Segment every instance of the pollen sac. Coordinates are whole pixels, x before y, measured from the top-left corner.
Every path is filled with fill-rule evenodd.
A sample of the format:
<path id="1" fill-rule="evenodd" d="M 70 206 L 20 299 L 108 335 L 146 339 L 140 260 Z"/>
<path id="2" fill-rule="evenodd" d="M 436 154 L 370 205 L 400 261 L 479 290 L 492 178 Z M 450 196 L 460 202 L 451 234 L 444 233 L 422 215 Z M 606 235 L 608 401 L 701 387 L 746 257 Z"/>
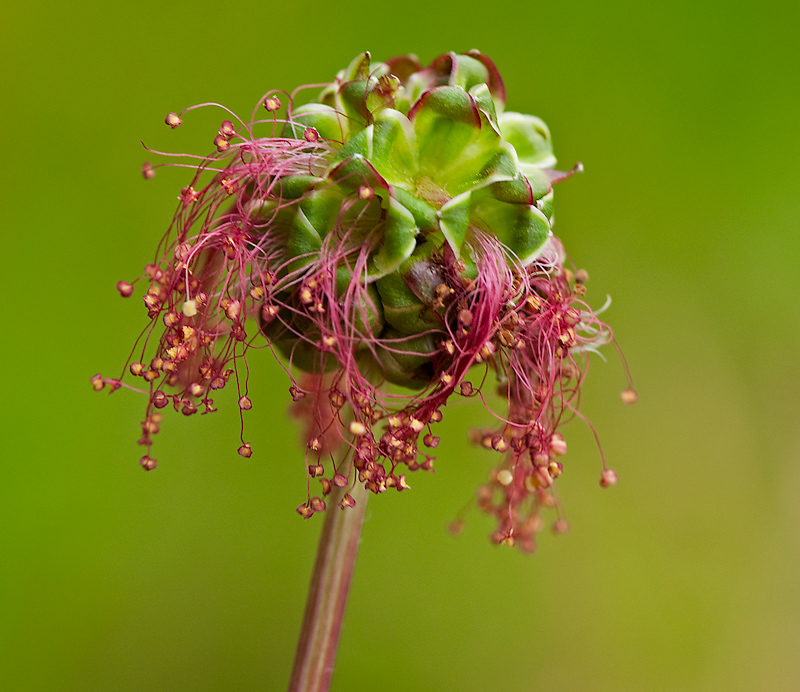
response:
<path id="1" fill-rule="evenodd" d="M 180 126 L 183 122 L 181 118 L 174 112 L 169 112 L 165 118 L 165 123 L 170 126 L 170 128 L 174 129 Z"/>

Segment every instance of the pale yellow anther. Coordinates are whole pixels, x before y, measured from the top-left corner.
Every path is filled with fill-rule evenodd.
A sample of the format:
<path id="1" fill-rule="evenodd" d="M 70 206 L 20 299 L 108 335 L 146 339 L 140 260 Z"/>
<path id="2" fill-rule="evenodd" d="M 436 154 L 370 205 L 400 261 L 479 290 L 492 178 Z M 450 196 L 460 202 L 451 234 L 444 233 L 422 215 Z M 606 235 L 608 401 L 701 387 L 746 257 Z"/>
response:
<path id="1" fill-rule="evenodd" d="M 501 469 L 497 474 L 497 481 L 503 486 L 507 486 L 512 483 L 514 478 L 512 472 L 507 469 Z"/>
<path id="2" fill-rule="evenodd" d="M 399 416 L 395 415 L 391 415 L 388 419 L 388 423 L 391 428 L 399 428 L 402 424 L 402 420 Z"/>
<path id="3" fill-rule="evenodd" d="M 197 302 L 193 299 L 184 302 L 182 308 L 182 313 L 187 317 L 194 317 L 198 312 Z"/>
<path id="4" fill-rule="evenodd" d="M 337 342 L 336 337 L 332 336 L 325 336 L 322 340 L 324 345 L 329 348 L 332 348 Z"/>
<path id="5" fill-rule="evenodd" d="M 420 432 L 424 427 L 424 423 L 417 419 L 412 417 L 410 421 L 410 426 L 414 432 Z"/>
<path id="6" fill-rule="evenodd" d="M 226 309 L 226 314 L 230 320 L 237 320 L 241 313 L 241 303 L 237 300 L 232 300 Z"/>
<path id="7" fill-rule="evenodd" d="M 352 421 L 349 426 L 350 433 L 355 436 L 359 437 L 365 435 L 367 431 L 366 426 L 362 423 L 358 421 Z"/>
<path id="8" fill-rule="evenodd" d="M 529 492 L 533 492 L 537 489 L 537 485 L 535 480 L 533 476 L 527 476 L 524 481 L 524 485 L 525 489 Z"/>
<path id="9" fill-rule="evenodd" d="M 259 286 L 254 286 L 249 290 L 249 295 L 255 300 L 261 300 L 264 295 L 264 291 L 263 287 Z"/>
<path id="10" fill-rule="evenodd" d="M 190 340 L 194 336 L 195 330 L 194 328 L 186 325 L 182 327 L 183 336 L 183 340 L 186 341 Z"/>

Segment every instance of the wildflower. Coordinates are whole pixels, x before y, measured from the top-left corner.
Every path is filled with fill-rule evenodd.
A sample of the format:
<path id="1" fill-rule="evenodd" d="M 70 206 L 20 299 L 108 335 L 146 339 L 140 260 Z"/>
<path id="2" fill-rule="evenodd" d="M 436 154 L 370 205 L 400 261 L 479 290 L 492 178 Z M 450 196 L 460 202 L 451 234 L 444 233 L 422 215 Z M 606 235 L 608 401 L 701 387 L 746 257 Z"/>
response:
<path id="1" fill-rule="evenodd" d="M 148 396 L 146 423 L 168 404 L 185 415 L 212 412 L 214 391 L 236 386 L 240 412 L 251 409 L 245 354 L 254 343 L 265 340 L 286 362 L 294 413 L 303 421 L 308 476 L 321 482 L 321 495 L 360 483 L 375 494 L 408 488 L 405 471 L 432 470 L 434 459 L 424 452 L 440 444 L 432 429 L 452 395 L 481 398 L 492 374 L 505 402 L 497 427 L 480 438 L 502 459 L 478 494 L 478 506 L 499 522 L 492 540 L 532 550 L 542 525 L 541 510 L 556 506 L 551 485 L 562 472 L 566 443 L 558 427 L 576 411 L 586 355 L 609 341 L 612 335 L 583 300 L 588 274 L 568 268 L 562 243 L 552 234 L 553 185 L 576 172 L 557 172 L 547 126 L 534 116 L 505 111 L 506 89 L 495 65 L 484 54 L 443 54 L 425 68 L 411 55 L 372 65 L 368 52 L 360 55 L 309 103 L 295 106 L 296 93 L 286 95 L 285 117 L 281 118 L 282 99 L 273 91 L 261 98 L 254 121 L 226 120 L 212 136 L 215 152 L 197 158 L 193 179 L 180 192 L 178 209 L 158 255 L 145 271 L 145 307 L 151 322 L 142 343 L 156 345 L 150 358 L 144 346 L 128 370 Z M 142 424 L 143 468 L 155 468 L 150 452 L 157 425 Z M 305 518 L 325 509 L 326 502 L 311 491 L 297 511 Z M 171 128 L 181 125 L 186 111 L 165 118 Z M 241 438 L 238 454 L 248 458 L 255 451 Z M 600 484 L 613 485 L 617 474 L 605 469 Z M 133 283 L 117 284 L 123 297 L 133 293 Z M 559 517 L 553 529 L 562 533 L 568 525 Z M 348 493 L 340 506 L 352 507 L 355 501 Z M 95 375 L 95 390 L 110 381 Z M 146 163 L 142 174 L 152 178 L 153 167 Z"/>

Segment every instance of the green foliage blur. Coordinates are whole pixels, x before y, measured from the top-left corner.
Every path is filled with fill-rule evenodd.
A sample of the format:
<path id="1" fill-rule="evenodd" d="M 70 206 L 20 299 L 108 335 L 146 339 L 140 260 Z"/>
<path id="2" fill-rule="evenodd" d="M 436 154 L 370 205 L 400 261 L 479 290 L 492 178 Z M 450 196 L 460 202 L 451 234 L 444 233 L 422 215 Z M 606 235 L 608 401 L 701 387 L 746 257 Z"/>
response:
<path id="1" fill-rule="evenodd" d="M 555 227 L 576 264 L 590 272 L 588 299 L 597 306 L 614 297 L 606 315 L 633 370 L 641 401 L 630 409 L 619 402 L 626 378 L 613 347 L 592 362 L 582 406 L 621 482 L 611 490 L 599 489 L 599 453 L 590 429 L 577 420 L 564 430 L 570 447 L 558 490 L 572 532 L 558 539 L 545 532 L 534 557 L 489 544 L 490 520 L 471 510 L 463 534 L 454 539 L 445 529 L 487 475 L 495 456 L 468 444 L 467 429 L 488 420 L 477 401 L 446 409 L 435 473 L 410 475 L 411 492 L 371 498 L 332 690 L 521 691 L 552 689 L 574 692 L 796 690 L 800 674 L 800 549 L 799 302 L 797 286 L 799 182 L 797 4 L 768 2 L 454 2 L 253 4 L 140 2 L 123 4 L 34 0 L 5 7 L 0 25 L 0 112 L 5 154 L 0 174 L 4 309 L 0 530 L 0 689 L 24 692 L 285 690 L 321 520 L 304 521 L 293 511 L 306 494 L 302 455 L 293 421 L 286 415 L 287 381 L 267 350 L 253 352 L 247 436 L 255 451 L 250 461 L 237 456 L 238 417 L 231 391 L 213 417 L 166 415 L 154 452 L 160 468 L 142 473 L 136 441 L 145 398 L 128 391 L 93 393 L 88 379 L 97 371 L 116 376 L 146 319 L 139 296 L 125 302 L 113 288 L 119 279 L 132 280 L 152 258 L 189 174 L 173 168 L 143 182 L 141 141 L 164 151 L 208 152 L 220 115 L 196 112 L 174 133 L 162 123 L 166 112 L 204 101 L 222 102 L 245 117 L 266 90 L 326 81 L 365 48 L 377 59 L 414 51 L 425 63 L 442 52 L 477 48 L 495 60 L 507 84 L 509 109 L 536 114 L 548 122 L 562 168 L 582 160 L 585 173 L 557 186 Z"/>

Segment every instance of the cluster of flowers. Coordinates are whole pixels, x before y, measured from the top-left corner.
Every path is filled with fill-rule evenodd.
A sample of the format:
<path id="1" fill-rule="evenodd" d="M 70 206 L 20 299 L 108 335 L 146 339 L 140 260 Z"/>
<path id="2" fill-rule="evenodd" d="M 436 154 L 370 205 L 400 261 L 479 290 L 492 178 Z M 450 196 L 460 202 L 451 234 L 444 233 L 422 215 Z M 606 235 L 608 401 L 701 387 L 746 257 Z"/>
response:
<path id="1" fill-rule="evenodd" d="M 551 489 L 567 447 L 557 428 L 576 411 L 586 354 L 610 340 L 610 332 L 584 301 L 586 273 L 565 267 L 565 250 L 552 233 L 552 185 L 571 174 L 557 172 L 546 125 L 533 116 L 504 112 L 505 90 L 497 69 L 487 57 L 475 51 L 463 55 L 445 54 L 424 69 L 413 55 L 371 65 L 369 53 L 360 55 L 311 103 L 295 106 L 298 92 L 265 94 L 248 122 L 229 111 L 214 138 L 215 153 L 195 159 L 193 181 L 181 191 L 178 210 L 153 263 L 146 266 L 144 303 L 151 322 L 126 369 L 144 384 L 138 387 L 98 375 L 91 379 L 95 388 L 128 386 L 148 393 L 140 443 L 147 449 L 140 465 L 155 468 L 150 449 L 166 406 L 187 415 L 214 411 L 213 394 L 235 380 L 240 410 L 250 410 L 245 353 L 260 339 L 285 363 L 296 414 L 304 420 L 308 477 L 319 479 L 321 489 L 297 509 L 304 518 L 324 509 L 333 487 L 350 488 L 359 482 L 374 493 L 407 488 L 406 471 L 433 468 L 428 452 L 440 443 L 433 429 L 451 395 L 483 398 L 485 385 L 497 386 L 507 404 L 495 430 L 476 434 L 477 442 L 503 456 L 479 495 L 479 506 L 498 520 L 492 540 L 533 550 L 543 507 L 555 505 Z M 187 111 L 167 115 L 167 125 L 178 127 Z M 117 288 L 124 297 L 132 296 L 135 283 L 120 282 Z M 603 469 L 601 485 L 614 484 L 615 472 Z M 239 455 L 250 457 L 253 449 L 242 437 Z M 339 503 L 343 509 L 355 503 L 347 491 Z M 150 179 L 158 168 L 146 163 L 142 175 Z"/>

